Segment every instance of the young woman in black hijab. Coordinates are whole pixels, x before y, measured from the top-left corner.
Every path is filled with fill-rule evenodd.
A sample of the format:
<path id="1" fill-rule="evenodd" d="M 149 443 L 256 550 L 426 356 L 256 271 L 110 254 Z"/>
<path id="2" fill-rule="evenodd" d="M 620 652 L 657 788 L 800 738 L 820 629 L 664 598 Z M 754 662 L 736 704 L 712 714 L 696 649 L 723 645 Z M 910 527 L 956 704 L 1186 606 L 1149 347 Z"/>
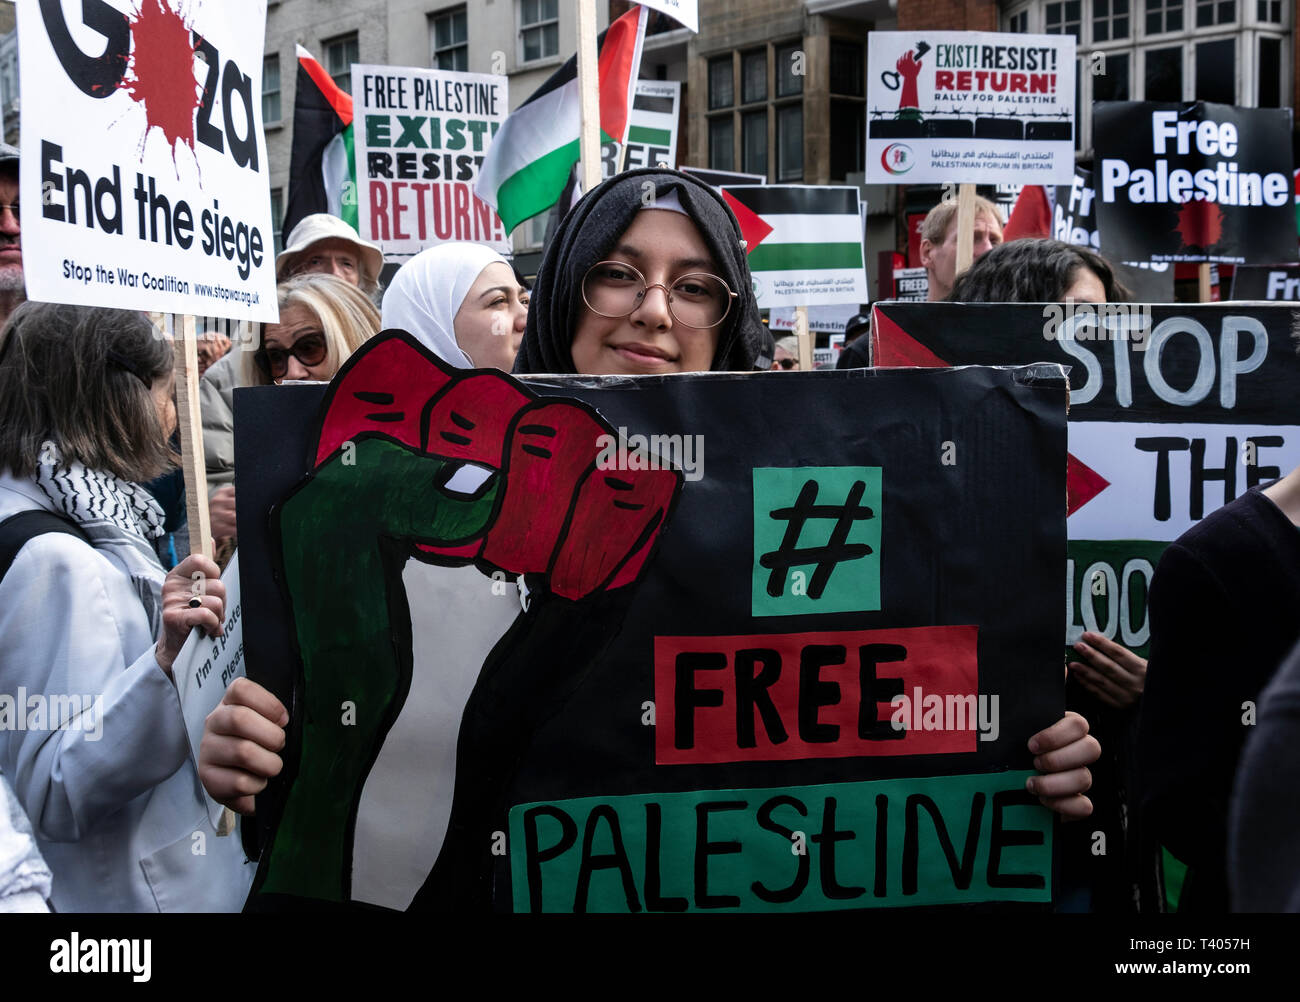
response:
<path id="1" fill-rule="evenodd" d="M 628 171 L 588 192 L 566 215 L 549 243 L 535 286 L 524 338 L 515 365 L 515 373 L 651 374 L 692 371 L 751 371 L 767 353 L 738 222 L 717 191 L 686 174 L 665 168 Z"/>

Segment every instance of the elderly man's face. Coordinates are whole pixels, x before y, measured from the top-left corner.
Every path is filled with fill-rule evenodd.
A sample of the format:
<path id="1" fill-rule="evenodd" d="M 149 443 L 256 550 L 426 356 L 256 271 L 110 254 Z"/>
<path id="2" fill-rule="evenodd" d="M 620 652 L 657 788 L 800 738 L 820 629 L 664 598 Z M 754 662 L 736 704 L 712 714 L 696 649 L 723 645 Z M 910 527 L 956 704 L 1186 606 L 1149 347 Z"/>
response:
<path id="1" fill-rule="evenodd" d="M 955 214 L 942 244 L 935 244 L 928 240 L 922 240 L 920 250 L 921 263 L 927 269 L 929 284 L 929 301 L 941 301 L 951 293 L 956 277 L 956 266 L 958 226 Z M 981 214 L 976 217 L 973 230 L 973 247 L 972 262 L 1002 242 L 1002 225 L 997 219 L 987 214 Z"/>
<path id="2" fill-rule="evenodd" d="M 344 239 L 330 238 L 313 243 L 299 255 L 291 274 L 323 273 L 335 276 L 355 286 L 359 286 L 362 276 L 361 259 L 356 245 Z"/>
<path id="3" fill-rule="evenodd" d="M 0 169 L 0 291 L 17 291 L 24 287 L 23 278 L 19 212 L 19 188 L 16 173 L 7 169 Z"/>

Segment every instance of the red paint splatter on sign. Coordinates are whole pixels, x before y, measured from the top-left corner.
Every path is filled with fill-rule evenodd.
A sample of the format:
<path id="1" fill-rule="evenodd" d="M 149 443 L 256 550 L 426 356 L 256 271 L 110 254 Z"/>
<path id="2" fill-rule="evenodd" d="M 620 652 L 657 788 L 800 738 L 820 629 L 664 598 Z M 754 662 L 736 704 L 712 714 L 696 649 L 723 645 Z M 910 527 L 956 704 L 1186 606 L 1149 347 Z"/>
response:
<path id="1" fill-rule="evenodd" d="M 195 152 L 195 118 L 199 103 L 199 92 L 194 75 L 195 49 L 190 28 L 179 13 L 171 9 L 165 0 L 143 0 L 140 12 L 131 19 L 132 50 L 123 88 L 144 108 L 147 123 L 141 149 L 147 141 L 151 130 L 158 129 L 162 132 L 175 162 L 177 144 L 188 146 L 193 156 Z"/>
<path id="2" fill-rule="evenodd" d="M 1184 246 L 1207 248 L 1217 243 L 1222 237 L 1223 212 L 1216 204 L 1205 200 L 1197 199 L 1183 204 L 1179 211 L 1179 220 L 1177 228 Z"/>

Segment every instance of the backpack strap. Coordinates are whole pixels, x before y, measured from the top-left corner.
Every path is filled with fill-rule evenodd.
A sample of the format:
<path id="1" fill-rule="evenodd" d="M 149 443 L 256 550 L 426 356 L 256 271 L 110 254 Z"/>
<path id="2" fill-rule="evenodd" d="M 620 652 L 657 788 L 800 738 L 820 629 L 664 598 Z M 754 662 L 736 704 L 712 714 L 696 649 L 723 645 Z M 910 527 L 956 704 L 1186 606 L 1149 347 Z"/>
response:
<path id="1" fill-rule="evenodd" d="M 62 516 L 43 509 L 35 509 L 18 513 L 0 521 L 0 580 L 4 577 L 23 546 L 34 537 L 54 532 L 61 532 L 78 537 L 90 545 L 90 539 L 76 523 Z"/>

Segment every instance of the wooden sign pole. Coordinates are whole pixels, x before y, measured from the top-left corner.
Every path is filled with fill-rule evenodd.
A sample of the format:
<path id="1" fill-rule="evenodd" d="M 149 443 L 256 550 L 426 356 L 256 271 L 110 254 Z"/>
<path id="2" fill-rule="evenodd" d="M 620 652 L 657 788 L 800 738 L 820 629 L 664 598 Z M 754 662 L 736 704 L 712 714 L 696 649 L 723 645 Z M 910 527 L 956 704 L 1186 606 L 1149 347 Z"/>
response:
<path id="1" fill-rule="evenodd" d="M 596 16 L 595 0 L 577 0 L 577 75 L 580 99 L 580 176 L 584 194 L 593 189 L 601 182 L 599 98 Z"/>
<path id="2" fill-rule="evenodd" d="M 1198 302 L 1205 303 L 1211 302 L 1212 289 L 1211 280 L 1210 263 L 1206 262 L 1198 265 Z"/>
<path id="3" fill-rule="evenodd" d="M 203 554 L 211 559 L 214 555 L 208 504 L 208 498 L 199 396 L 199 368 L 197 354 L 196 321 L 193 315 L 166 314 L 167 332 L 172 336 L 175 364 L 175 389 L 185 491 L 190 552 Z M 217 836 L 228 836 L 235 831 L 235 814 L 226 807 L 217 828 Z"/>
<path id="4" fill-rule="evenodd" d="M 168 332 L 172 335 L 175 360 L 175 386 L 185 488 L 190 552 L 213 557 L 199 397 L 197 345 L 194 315 L 167 314 Z"/>
<path id="5" fill-rule="evenodd" d="M 958 225 L 955 276 L 959 276 L 969 268 L 973 259 L 973 234 L 975 218 L 976 185 L 963 183 L 959 185 L 957 221 Z"/>
<path id="6" fill-rule="evenodd" d="M 795 308 L 795 318 L 800 370 L 809 371 L 814 369 L 813 342 L 809 326 L 807 307 L 800 305 Z"/>

